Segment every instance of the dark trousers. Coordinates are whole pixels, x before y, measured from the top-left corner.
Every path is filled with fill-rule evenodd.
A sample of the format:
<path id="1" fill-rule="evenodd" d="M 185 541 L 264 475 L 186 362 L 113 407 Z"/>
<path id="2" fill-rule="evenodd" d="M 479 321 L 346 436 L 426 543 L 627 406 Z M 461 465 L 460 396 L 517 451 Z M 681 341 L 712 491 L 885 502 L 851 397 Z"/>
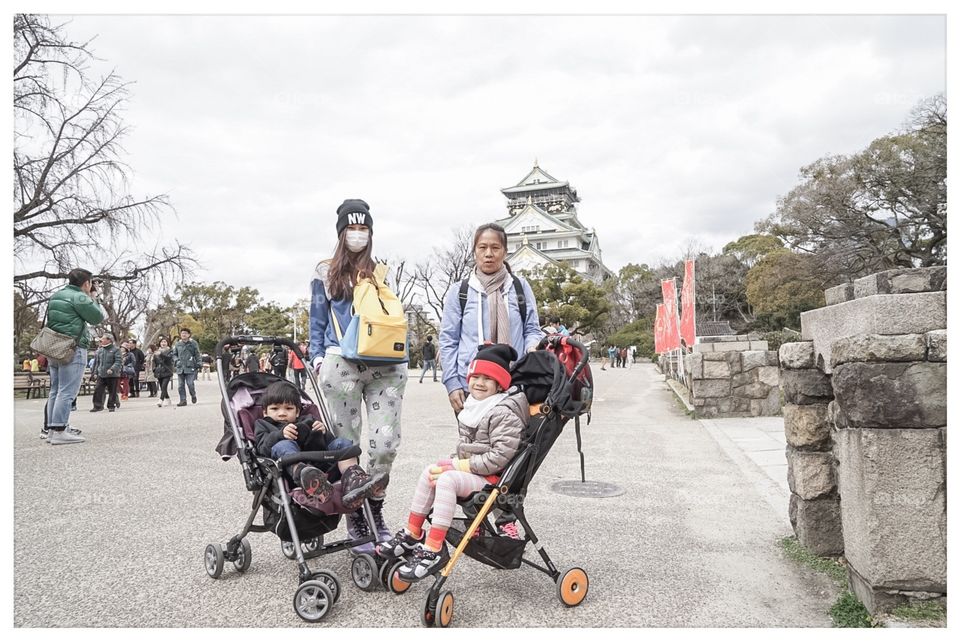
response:
<path id="1" fill-rule="evenodd" d="M 146 381 L 145 384 L 149 392 L 149 397 L 155 397 L 157 393 L 157 385 L 156 381 Z"/>
<path id="2" fill-rule="evenodd" d="M 281 378 L 286 378 L 286 371 L 287 367 L 285 365 L 281 367 L 273 367 L 273 374 Z"/>
<path id="3" fill-rule="evenodd" d="M 140 388 L 139 372 L 130 378 L 130 395 L 135 397 L 139 397 Z"/>
<path id="4" fill-rule="evenodd" d="M 294 379 L 298 388 L 302 391 L 306 385 L 306 381 L 307 377 L 305 369 L 298 369 L 294 368 Z"/>
<path id="5" fill-rule="evenodd" d="M 97 409 L 104 409 L 104 395 L 107 394 L 107 408 L 113 408 L 119 407 L 119 401 L 117 395 L 118 385 L 119 379 L 115 377 L 105 378 L 97 378 L 97 381 L 93 395 L 93 406 Z"/>
<path id="6" fill-rule="evenodd" d="M 158 381 L 160 389 L 160 400 L 169 399 L 168 388 L 172 377 L 158 377 Z"/>

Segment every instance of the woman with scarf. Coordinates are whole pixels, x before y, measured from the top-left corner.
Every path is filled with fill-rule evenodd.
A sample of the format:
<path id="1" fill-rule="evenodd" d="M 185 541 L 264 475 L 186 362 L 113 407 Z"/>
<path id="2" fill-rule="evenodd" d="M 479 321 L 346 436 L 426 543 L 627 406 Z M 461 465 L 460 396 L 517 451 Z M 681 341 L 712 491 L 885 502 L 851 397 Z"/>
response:
<path id="1" fill-rule="evenodd" d="M 443 370 L 442 379 L 452 408 L 457 415 L 462 409 L 466 395 L 468 367 L 482 344 L 509 344 L 521 355 L 534 349 L 544 335 L 540 325 L 535 298 L 528 282 L 522 277 L 514 275 L 505 261 L 507 253 L 507 238 L 505 230 L 499 225 L 491 223 L 480 226 L 475 232 L 473 246 L 475 268 L 466 281 L 453 284 L 446 294 L 439 338 L 440 358 Z M 514 521 L 500 518 L 497 523 L 503 533 L 515 537 L 519 537 Z"/>

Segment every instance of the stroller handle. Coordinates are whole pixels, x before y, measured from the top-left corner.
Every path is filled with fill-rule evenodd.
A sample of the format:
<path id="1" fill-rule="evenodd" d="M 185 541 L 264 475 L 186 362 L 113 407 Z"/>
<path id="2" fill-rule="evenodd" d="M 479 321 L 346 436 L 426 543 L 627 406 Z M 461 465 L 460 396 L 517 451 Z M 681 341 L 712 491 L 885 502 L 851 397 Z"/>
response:
<path id="1" fill-rule="evenodd" d="M 334 462 L 350 458 L 359 457 L 362 452 L 360 446 L 354 445 L 349 448 L 333 451 L 310 451 L 284 456 L 277 460 L 278 467 L 283 468 L 301 462 Z"/>
<path id="2" fill-rule="evenodd" d="M 289 339 L 284 337 L 276 337 L 253 335 L 226 336 L 218 343 L 215 349 L 215 356 L 218 360 L 222 358 L 223 350 L 226 345 L 262 345 L 267 344 L 282 345 L 292 350 L 302 362 L 305 358 L 298 345 Z"/>

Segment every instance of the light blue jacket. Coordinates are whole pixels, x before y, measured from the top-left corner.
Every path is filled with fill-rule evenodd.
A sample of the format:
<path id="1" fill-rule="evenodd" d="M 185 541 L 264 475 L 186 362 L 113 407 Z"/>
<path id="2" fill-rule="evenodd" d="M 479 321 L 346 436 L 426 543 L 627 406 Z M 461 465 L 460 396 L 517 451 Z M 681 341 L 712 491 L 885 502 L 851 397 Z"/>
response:
<path id="1" fill-rule="evenodd" d="M 466 372 L 483 341 L 491 340 L 487 296 L 475 274 L 471 274 L 464 311 L 462 317 L 459 296 L 461 282 L 453 283 L 445 295 L 442 320 L 439 335 L 440 358 L 443 370 L 442 379 L 448 393 L 458 389 L 467 389 Z M 540 326 L 536 302 L 530 286 L 524 278 L 518 277 L 523 288 L 527 311 L 526 319 L 521 319 L 513 278 L 508 278 L 502 288 L 508 304 L 511 344 L 520 356 L 538 343 L 544 336 Z"/>
<path id="2" fill-rule="evenodd" d="M 325 262 L 320 264 L 315 272 L 311 281 L 311 296 L 309 320 L 310 335 L 309 352 L 312 359 L 325 357 L 327 349 L 334 346 L 339 347 L 339 343 L 334 326 L 330 319 L 330 307 L 336 316 L 341 332 L 346 332 L 353 315 L 352 289 L 347 298 L 330 300 L 327 295 L 325 283 L 329 264 Z"/>

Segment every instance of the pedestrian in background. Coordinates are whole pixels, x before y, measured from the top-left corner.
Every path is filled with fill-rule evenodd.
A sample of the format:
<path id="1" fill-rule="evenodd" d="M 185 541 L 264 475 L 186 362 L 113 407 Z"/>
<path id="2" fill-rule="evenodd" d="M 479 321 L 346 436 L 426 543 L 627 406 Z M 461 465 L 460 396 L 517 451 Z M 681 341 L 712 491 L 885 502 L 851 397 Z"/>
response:
<path id="1" fill-rule="evenodd" d="M 89 411 L 94 412 L 104 411 L 104 396 L 107 395 L 106 404 L 108 409 L 111 413 L 119 406 L 118 391 L 122 365 L 121 354 L 121 349 L 115 345 L 113 338 L 110 334 L 103 334 L 100 339 L 100 348 L 97 353 L 94 369 L 97 377 L 97 381 L 93 395 L 93 408 Z"/>
<path id="2" fill-rule="evenodd" d="M 197 398 L 194 382 L 200 365 L 200 354 L 198 345 L 192 338 L 192 332 L 185 328 L 180 331 L 180 339 L 173 348 L 173 354 L 176 371 L 178 378 L 179 407 L 186 406 L 186 389 L 189 388 L 192 403 L 196 404 Z"/>
<path id="3" fill-rule="evenodd" d="M 158 408 L 162 406 L 165 399 L 168 406 L 172 404 L 168 391 L 168 388 L 175 371 L 174 363 L 168 339 L 166 337 L 162 337 L 159 342 L 158 347 L 154 355 L 154 361 L 153 368 L 159 389 L 159 397 Z"/>
<path id="4" fill-rule="evenodd" d="M 422 354 L 423 362 L 420 380 L 418 381 L 422 384 L 424 376 L 428 369 L 432 368 L 433 381 L 437 383 L 436 347 L 432 340 L 432 336 L 428 336 L 425 343 L 422 348 Z"/>

